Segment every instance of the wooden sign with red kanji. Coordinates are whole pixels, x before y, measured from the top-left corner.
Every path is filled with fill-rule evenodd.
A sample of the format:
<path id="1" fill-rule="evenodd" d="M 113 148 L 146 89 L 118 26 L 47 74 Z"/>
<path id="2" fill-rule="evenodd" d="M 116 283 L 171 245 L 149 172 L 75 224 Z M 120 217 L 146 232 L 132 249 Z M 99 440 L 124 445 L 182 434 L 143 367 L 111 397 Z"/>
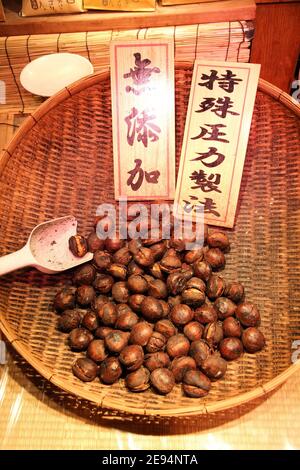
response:
<path id="1" fill-rule="evenodd" d="M 172 40 L 155 40 L 117 41 L 111 42 L 111 77 L 114 171 L 115 199 L 126 198 L 130 200 L 173 199 L 175 190 L 175 165 L 174 68 L 174 44 Z"/>
<path id="2" fill-rule="evenodd" d="M 259 76 L 260 66 L 256 64 L 208 61 L 196 61 L 195 63 L 187 116 L 175 197 L 175 212 L 189 219 L 196 220 L 204 215 L 204 222 L 208 224 L 226 227 L 233 227 L 249 133 Z"/>

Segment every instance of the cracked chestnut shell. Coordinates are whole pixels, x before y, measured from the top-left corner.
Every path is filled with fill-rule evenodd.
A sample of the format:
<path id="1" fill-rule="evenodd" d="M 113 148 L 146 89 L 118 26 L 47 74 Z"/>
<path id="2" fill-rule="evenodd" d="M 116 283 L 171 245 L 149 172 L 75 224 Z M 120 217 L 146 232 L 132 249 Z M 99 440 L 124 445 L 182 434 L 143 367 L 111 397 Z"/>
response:
<path id="1" fill-rule="evenodd" d="M 95 279 L 93 283 L 95 290 L 101 294 L 106 294 L 110 292 L 114 284 L 114 280 L 112 276 L 107 274 L 97 274 Z"/>
<path id="2" fill-rule="evenodd" d="M 146 247 L 141 247 L 138 252 L 134 255 L 134 260 L 140 265 L 144 267 L 147 267 L 153 264 L 154 262 L 154 257 L 153 253 L 151 249 Z"/>
<path id="3" fill-rule="evenodd" d="M 248 327 L 254 327 L 259 325 L 260 323 L 260 314 L 257 308 L 253 303 L 249 302 L 243 302 L 237 306 L 235 313 L 236 316 L 243 326 Z"/>
<path id="4" fill-rule="evenodd" d="M 93 334 L 89 331 L 83 328 L 74 328 L 70 333 L 68 339 L 71 350 L 80 351 L 86 350 L 89 344 L 93 339 Z"/>
<path id="5" fill-rule="evenodd" d="M 233 282 L 227 283 L 226 287 L 224 291 L 224 296 L 227 297 L 237 304 L 238 303 L 242 302 L 244 298 L 244 289 L 243 285 L 240 282 L 234 281 Z"/>
<path id="6" fill-rule="evenodd" d="M 197 365 L 197 366 L 201 367 L 202 364 L 207 358 L 211 353 L 211 349 L 210 347 L 205 340 L 199 339 L 201 340 L 193 341 L 191 344 L 189 352 L 190 356 L 194 359 Z"/>
<path id="7" fill-rule="evenodd" d="M 115 278 L 117 279 L 124 280 L 126 279 L 127 275 L 127 270 L 126 266 L 120 264 L 114 263 L 113 263 L 107 268 L 107 272 Z"/>
<path id="8" fill-rule="evenodd" d="M 148 289 L 148 295 L 154 297 L 158 299 L 163 299 L 167 297 L 168 295 L 168 291 L 167 286 L 165 282 L 159 279 L 152 279 L 148 284 L 149 288 Z"/>
<path id="9" fill-rule="evenodd" d="M 69 309 L 73 309 L 75 306 L 75 302 L 76 288 L 74 287 L 67 287 L 62 289 L 55 295 L 54 302 L 54 308 L 59 312 Z"/>
<path id="10" fill-rule="evenodd" d="M 154 330 L 160 333 L 166 337 L 167 339 L 176 334 L 177 330 L 175 326 L 170 320 L 166 319 L 162 319 L 157 322 L 154 327 Z"/>
<path id="11" fill-rule="evenodd" d="M 171 364 L 170 369 L 174 376 L 176 382 L 181 382 L 183 379 L 183 377 L 188 370 L 196 370 L 197 366 L 195 361 L 192 357 L 188 356 L 180 356 L 182 357 L 178 357 L 174 358 Z"/>
<path id="12" fill-rule="evenodd" d="M 81 321 L 81 316 L 77 309 L 68 309 L 63 312 L 63 313 L 59 318 L 58 323 L 58 327 L 61 331 L 65 332 L 69 332 L 79 326 Z"/>
<path id="13" fill-rule="evenodd" d="M 134 371 L 140 368 L 143 363 L 144 359 L 144 355 L 143 348 L 139 345 L 127 345 L 121 352 L 119 356 L 119 359 L 122 365 L 126 367 L 127 371 Z"/>
<path id="14" fill-rule="evenodd" d="M 167 279 L 167 287 L 169 291 L 170 294 L 175 295 L 180 294 L 183 290 L 186 284 L 187 280 L 185 276 L 182 272 L 178 271 L 170 274 L 169 275 Z"/>
<path id="15" fill-rule="evenodd" d="M 148 283 L 144 276 L 135 274 L 130 276 L 129 276 L 127 280 L 127 285 L 130 291 L 137 294 L 142 294 L 147 292 L 148 288 Z"/>
<path id="16" fill-rule="evenodd" d="M 154 331 L 150 337 L 145 348 L 148 353 L 152 353 L 157 352 L 161 350 L 165 347 L 166 341 L 166 337 L 162 334 L 156 331 Z"/>
<path id="17" fill-rule="evenodd" d="M 142 367 L 127 375 L 125 379 L 125 383 L 128 389 L 133 392 L 142 392 L 149 388 L 150 386 L 150 374 L 149 370 L 142 366 Z"/>
<path id="18" fill-rule="evenodd" d="M 119 264 L 121 264 L 127 266 L 132 259 L 132 255 L 129 250 L 127 246 L 124 246 L 124 247 L 120 249 L 113 254 L 113 262 Z"/>
<path id="19" fill-rule="evenodd" d="M 90 331 L 94 331 L 95 330 L 99 327 L 98 318 L 97 314 L 96 313 L 92 311 L 88 311 L 84 316 L 82 320 L 82 326 L 84 327 Z"/>
<path id="20" fill-rule="evenodd" d="M 198 259 L 197 261 L 193 263 L 193 267 L 195 276 L 196 276 L 206 282 L 207 282 L 210 277 L 212 273 L 212 269 L 210 265 L 207 261 Z"/>
<path id="21" fill-rule="evenodd" d="M 134 312 L 130 310 L 131 311 L 125 311 L 118 316 L 115 326 L 116 328 L 121 330 L 128 331 L 132 330 L 133 326 L 137 324 L 139 320 L 139 317 Z"/>
<path id="22" fill-rule="evenodd" d="M 229 299 L 225 297 L 220 297 L 215 300 L 214 305 L 218 315 L 219 320 L 223 320 L 228 317 L 233 316 L 235 312 L 237 307 L 236 304 Z"/>
<path id="23" fill-rule="evenodd" d="M 170 359 L 167 353 L 166 353 L 162 351 L 158 351 L 158 352 L 146 354 L 145 356 L 144 365 L 151 371 L 158 368 L 168 368 L 170 364 Z"/>
<path id="24" fill-rule="evenodd" d="M 85 264 L 80 266 L 76 269 L 72 278 L 73 283 L 78 286 L 81 285 L 88 285 L 92 284 L 95 278 L 96 274 L 96 270 L 93 265 L 89 264 Z"/>
<path id="25" fill-rule="evenodd" d="M 111 264 L 112 260 L 112 258 L 110 254 L 105 251 L 101 250 L 97 250 L 94 252 L 93 261 L 93 262 L 98 269 L 102 271 L 103 270 L 107 269 L 110 264 Z"/>
<path id="26" fill-rule="evenodd" d="M 118 318 L 118 313 L 117 308 L 115 304 L 111 302 L 109 302 L 104 304 L 99 308 L 98 315 L 103 325 L 106 326 L 113 327 L 115 324 Z"/>
<path id="27" fill-rule="evenodd" d="M 188 370 L 183 377 L 183 389 L 186 395 L 193 398 L 201 398 L 206 396 L 209 392 L 211 388 L 211 383 L 208 377 L 201 372 L 196 370 Z"/>
<path id="28" fill-rule="evenodd" d="M 194 314 L 194 316 L 195 320 L 204 325 L 208 323 L 209 323 L 217 321 L 218 317 L 217 312 L 213 305 L 207 304 L 203 304 L 203 305 L 195 309 Z"/>
<path id="29" fill-rule="evenodd" d="M 212 275 L 207 282 L 206 288 L 206 292 L 209 299 L 214 300 L 219 297 L 221 297 L 225 289 L 225 282 L 223 278 L 221 276 L 217 275 Z"/>
<path id="30" fill-rule="evenodd" d="M 165 395 L 171 392 L 175 385 L 175 379 L 173 373 L 169 370 L 165 368 L 157 368 L 159 369 L 155 369 L 151 372 L 150 379 L 151 383 L 158 393 Z"/>
<path id="31" fill-rule="evenodd" d="M 209 248 L 204 254 L 204 259 L 209 263 L 213 270 L 220 269 L 224 267 L 225 265 L 225 257 L 223 252 L 218 248 Z"/>
<path id="32" fill-rule="evenodd" d="M 90 306 L 95 297 L 95 291 L 93 287 L 89 285 L 81 285 L 77 288 L 76 295 L 76 299 L 78 303 L 82 306 Z"/>
<path id="33" fill-rule="evenodd" d="M 218 248 L 224 251 L 228 249 L 230 245 L 229 239 L 226 233 L 219 231 L 213 231 L 208 234 L 207 239 L 207 244 L 212 248 Z"/>
<path id="34" fill-rule="evenodd" d="M 205 339 L 209 345 L 213 346 L 214 347 L 218 345 L 219 343 L 223 338 L 223 330 L 221 325 L 217 322 L 213 322 L 206 325 L 203 334 L 203 339 Z"/>
<path id="35" fill-rule="evenodd" d="M 141 312 L 141 305 L 143 301 L 146 297 L 142 294 L 134 294 L 129 296 L 128 301 L 129 306 L 136 312 Z"/>
<path id="36" fill-rule="evenodd" d="M 98 368 L 96 363 L 95 365 L 95 362 L 88 358 L 78 358 L 74 363 L 72 367 L 73 374 L 82 381 L 87 382 L 93 381 L 96 377 L 98 373 Z"/>
<path id="37" fill-rule="evenodd" d="M 197 248 L 197 249 L 190 251 L 189 251 L 185 254 L 184 261 L 189 264 L 192 264 L 196 262 L 197 261 L 202 261 L 203 257 L 203 249 L 201 248 Z"/>
<path id="38" fill-rule="evenodd" d="M 112 384 L 116 382 L 120 377 L 122 373 L 122 369 L 119 361 L 118 358 L 114 357 L 108 357 L 101 363 L 100 368 L 99 375 L 102 382 L 106 384 Z"/>
<path id="39" fill-rule="evenodd" d="M 87 240 L 82 236 L 80 235 L 74 235 L 76 236 L 71 236 L 69 239 L 69 248 L 73 255 L 77 257 L 84 257 L 88 250 Z"/>

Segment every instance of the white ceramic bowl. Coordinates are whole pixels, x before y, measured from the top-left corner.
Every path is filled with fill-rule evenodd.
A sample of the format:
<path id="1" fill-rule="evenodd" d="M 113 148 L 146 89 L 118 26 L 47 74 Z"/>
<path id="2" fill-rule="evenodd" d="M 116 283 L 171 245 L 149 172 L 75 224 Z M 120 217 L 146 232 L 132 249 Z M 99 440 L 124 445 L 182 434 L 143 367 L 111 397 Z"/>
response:
<path id="1" fill-rule="evenodd" d="M 69 53 L 56 53 L 42 56 L 34 60 L 25 66 L 20 75 L 20 80 L 23 87 L 31 93 L 45 97 L 51 96 L 65 87 L 85 76 L 92 74 L 94 70 L 91 62 L 81 55 Z"/>

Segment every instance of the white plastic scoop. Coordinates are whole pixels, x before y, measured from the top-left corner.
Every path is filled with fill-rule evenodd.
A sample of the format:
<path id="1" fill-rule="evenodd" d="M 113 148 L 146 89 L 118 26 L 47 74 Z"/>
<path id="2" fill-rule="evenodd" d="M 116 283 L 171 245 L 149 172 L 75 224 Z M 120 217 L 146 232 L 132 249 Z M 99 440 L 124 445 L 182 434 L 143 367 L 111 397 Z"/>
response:
<path id="1" fill-rule="evenodd" d="M 32 266 L 45 273 L 57 273 L 74 267 L 91 260 L 94 254 L 88 252 L 84 257 L 80 258 L 73 255 L 69 248 L 69 238 L 77 233 L 77 220 L 72 216 L 67 216 L 48 221 L 40 224 L 33 229 L 25 246 L 21 249 L 13 253 L 4 256 L 0 258 L 0 276 L 26 266 Z"/>

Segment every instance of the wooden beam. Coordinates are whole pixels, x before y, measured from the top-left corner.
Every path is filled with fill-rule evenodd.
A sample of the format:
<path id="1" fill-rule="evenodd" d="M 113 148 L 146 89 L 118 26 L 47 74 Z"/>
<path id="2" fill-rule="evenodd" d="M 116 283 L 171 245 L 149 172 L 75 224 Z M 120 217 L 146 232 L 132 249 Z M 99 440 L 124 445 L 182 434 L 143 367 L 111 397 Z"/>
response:
<path id="1" fill-rule="evenodd" d="M 33 34 L 45 34 L 71 32 L 94 31 L 117 29 L 128 29 L 170 26 L 201 23 L 246 20 L 250 20 L 255 18 L 255 0 L 229 0 L 223 1 L 185 5 L 164 6 L 158 5 L 155 12 L 119 12 L 101 11 L 67 15 L 39 17 L 20 17 L 15 3 L 15 8 L 11 9 L 8 6 L 5 11 L 6 15 L 6 22 L 0 24 L 0 36 L 11 36 Z"/>

